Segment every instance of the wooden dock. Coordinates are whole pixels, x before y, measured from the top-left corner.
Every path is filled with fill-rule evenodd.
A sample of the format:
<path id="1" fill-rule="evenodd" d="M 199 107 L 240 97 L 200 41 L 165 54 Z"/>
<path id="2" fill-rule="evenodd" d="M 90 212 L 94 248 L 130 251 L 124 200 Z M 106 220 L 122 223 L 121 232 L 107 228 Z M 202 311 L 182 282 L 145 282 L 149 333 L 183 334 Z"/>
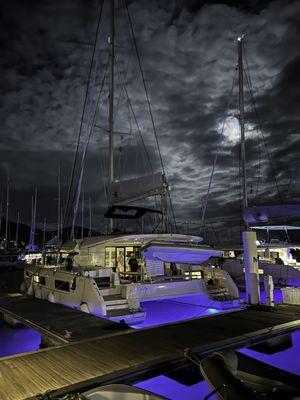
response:
<path id="1" fill-rule="evenodd" d="M 85 339 L 110 335 L 123 331 L 121 325 L 103 318 L 99 318 L 94 316 L 62 305 L 40 300 L 16 293 L 15 295 L 4 295 L 0 296 L 0 313 L 4 314 L 5 318 L 12 321 L 17 321 L 32 328 L 41 334 L 44 342 L 49 344 L 56 345 L 79 341 Z"/>
<path id="2" fill-rule="evenodd" d="M 33 398 L 38 394 L 50 391 L 60 394 L 76 390 L 82 390 L 91 384 L 101 384 L 124 379 L 129 376 L 148 371 L 155 367 L 182 359 L 187 348 L 201 355 L 205 355 L 217 350 L 228 348 L 238 348 L 253 345 L 275 336 L 296 330 L 300 328 L 300 306 L 293 306 L 280 304 L 274 309 L 248 309 L 175 323 L 153 328 L 129 331 L 121 335 L 91 339 L 21 355 L 12 356 L 0 359 L 0 400 L 19 400 Z"/>

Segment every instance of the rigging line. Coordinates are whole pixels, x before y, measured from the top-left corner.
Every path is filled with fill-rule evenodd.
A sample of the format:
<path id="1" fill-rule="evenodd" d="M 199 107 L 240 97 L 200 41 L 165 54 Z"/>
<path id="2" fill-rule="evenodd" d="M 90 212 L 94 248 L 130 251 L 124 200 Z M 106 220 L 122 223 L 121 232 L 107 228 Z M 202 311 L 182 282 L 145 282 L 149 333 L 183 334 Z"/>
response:
<path id="1" fill-rule="evenodd" d="M 106 189 L 106 178 L 105 178 L 107 175 L 107 166 L 104 157 L 100 157 L 99 168 L 100 166 L 100 172 L 102 180 L 104 192 L 105 200 L 108 206 L 107 192 Z M 104 87 L 104 84 L 107 74 L 109 62 L 109 55 L 106 63 L 105 70 L 105 71 L 101 85 L 101 89 L 100 90 L 102 91 Z M 105 130 L 105 132 L 109 132 L 106 129 L 102 128 L 100 128 Z"/>
<path id="2" fill-rule="evenodd" d="M 96 119 L 96 115 L 98 111 L 99 103 L 104 84 L 105 79 L 107 74 L 108 65 L 108 61 L 107 61 L 105 70 L 101 84 L 100 90 L 99 93 L 96 104 L 95 111 L 93 118 L 92 124 L 89 128 L 89 133 L 85 143 L 84 152 L 82 157 L 81 166 L 80 172 L 77 181 L 77 190 L 78 192 L 78 188 L 79 182 L 82 178 L 85 158 L 85 154 L 90 140 L 91 134 L 92 134 Z M 69 208 L 66 220 L 66 224 L 69 221 L 72 210 L 77 192 L 76 191 L 75 191 L 72 198 L 71 204 Z M 76 214 L 75 217 L 76 219 Z"/>
<path id="3" fill-rule="evenodd" d="M 105 80 L 107 73 L 108 66 L 108 62 L 107 60 L 105 71 L 103 76 L 99 93 L 97 99 L 95 110 L 88 134 L 83 151 L 81 162 L 81 166 L 80 173 L 77 180 L 77 190 L 73 195 L 72 199 L 71 206 L 69 209 L 68 218 L 66 221 L 67 223 L 70 217 L 71 211 L 71 210 L 74 204 L 75 198 L 79 201 L 80 191 L 80 189 L 78 193 L 79 186 L 81 185 L 83 176 L 84 165 L 87 151 L 90 140 L 95 124 L 98 115 L 100 99 L 104 85 Z M 76 218 L 77 210 L 75 208 L 79 206 L 75 204 L 73 219 Z"/>
<path id="4" fill-rule="evenodd" d="M 263 142 L 267 155 L 270 166 L 274 180 L 278 195 L 280 202 L 283 203 L 283 198 L 279 188 L 278 182 L 276 177 L 275 172 L 271 158 L 265 138 L 265 136 L 263 130 L 262 125 L 257 109 L 253 94 L 252 85 L 247 59 L 245 56 L 246 68 L 246 75 L 245 73 L 247 83 L 249 88 L 251 101 L 253 108 L 258 124 L 259 129 L 262 137 Z M 245 47 L 244 50 L 244 54 L 246 54 L 245 51 Z"/>
<path id="5" fill-rule="evenodd" d="M 127 99 L 131 112 L 134 118 L 134 121 L 138 131 L 144 150 L 146 154 L 147 159 L 152 173 L 153 173 L 153 168 L 150 157 L 149 153 L 145 144 L 145 142 L 135 113 L 128 93 L 126 85 L 124 81 L 123 82 L 121 77 L 120 76 L 121 83 Z M 117 60 L 116 61 L 117 72 L 120 74 L 119 64 Z"/>
<path id="6" fill-rule="evenodd" d="M 156 143 L 158 149 L 160 161 L 162 169 L 163 174 L 165 175 L 165 170 L 162 157 L 158 140 L 158 138 L 153 115 L 149 97 L 144 74 L 139 53 L 135 36 L 133 26 L 128 7 L 127 2 L 128 1 L 124 0 L 125 5 L 129 22 L 131 32 L 135 50 L 136 52 L 137 57 L 140 71 L 142 79 L 146 97 L 149 112 L 155 137 Z"/>
<path id="7" fill-rule="evenodd" d="M 257 138 L 258 158 L 258 162 L 257 166 L 258 174 L 256 182 L 256 186 L 255 193 L 252 197 L 252 201 L 256 201 L 258 196 L 260 179 L 261 179 L 261 147 L 259 137 Z M 244 57 L 248 71 L 244 70 L 246 80 L 246 84 L 248 88 L 249 92 L 249 96 L 250 102 L 252 101 L 251 96 L 251 91 L 253 92 L 252 82 L 251 82 L 250 78 L 249 69 L 246 56 Z M 254 138 L 254 134 L 253 132 L 252 139 Z M 245 47 L 244 49 L 244 55 L 245 53 Z"/>
<path id="8" fill-rule="evenodd" d="M 140 56 L 135 36 L 132 22 L 128 7 L 127 2 L 128 1 L 124 0 L 125 5 L 129 22 L 132 38 L 138 61 L 140 71 L 144 88 L 147 101 L 148 108 L 152 124 L 153 130 L 155 137 L 157 147 L 162 170 L 162 171 L 165 177 L 166 176 L 165 171 L 165 169 L 159 144 L 158 137 L 155 124 L 151 106 L 148 92 L 145 78 L 143 70 Z M 172 202 L 171 194 L 169 193 L 168 197 L 171 205 L 171 209 L 173 209 Z"/>
<path id="9" fill-rule="evenodd" d="M 172 216 L 174 224 L 175 232 L 176 234 L 177 232 L 177 224 L 174 211 L 173 204 L 171 199 L 170 192 L 171 191 L 167 190 L 167 195 L 169 199 L 171 211 Z"/>
<path id="10" fill-rule="evenodd" d="M 254 199 L 257 200 L 259 190 L 259 186 L 261 177 L 261 145 L 258 137 L 258 175 L 256 187 L 256 191 L 255 194 Z"/>
<path id="11" fill-rule="evenodd" d="M 72 169 L 68 188 L 66 204 L 63 220 L 63 227 L 65 226 L 67 213 L 68 211 L 70 197 L 74 179 L 75 171 L 78 155 L 81 135 L 83 126 L 85 111 L 87 105 L 90 83 L 92 75 L 94 61 L 95 57 L 97 40 L 100 28 L 100 24 L 102 16 L 103 6 L 104 0 L 102 0 L 101 3 L 97 24 L 94 42 L 92 55 L 91 60 L 89 71 L 87 88 L 85 95 L 83 108 L 80 125 L 77 141 L 76 148 L 74 156 Z"/>
<path id="12" fill-rule="evenodd" d="M 300 169 L 298 169 L 294 175 L 293 177 L 293 174 L 291 174 L 289 182 L 287 186 L 286 192 L 286 196 L 288 195 L 291 189 L 291 188 L 293 181 L 296 183 L 297 183 L 298 176 L 300 173 Z"/>
<path id="13" fill-rule="evenodd" d="M 133 139 L 132 126 L 130 115 L 130 112 L 129 101 L 124 90 L 124 88 L 126 84 L 126 73 L 122 74 L 119 63 L 118 64 L 115 56 L 115 62 L 117 73 L 119 77 L 119 81 L 121 86 L 121 89 L 120 94 L 125 104 L 126 110 L 128 116 L 129 130 L 129 134 L 127 140 L 127 145 L 129 149 Z M 126 171 L 127 160 L 128 156 L 127 151 L 125 151 L 125 155 L 122 159 L 123 166 L 122 171 Z M 127 65 L 128 68 L 129 63 L 129 59 Z M 121 172 L 120 174 L 120 179 L 121 177 Z M 121 159 L 121 155 L 120 153 L 120 157 Z"/>
<path id="14" fill-rule="evenodd" d="M 208 201 L 209 196 L 215 170 L 218 156 L 221 147 L 223 134 L 225 126 L 225 119 L 224 118 L 220 135 L 220 139 L 214 159 L 213 166 L 211 173 L 206 195 L 205 197 L 205 201 L 203 206 L 201 222 L 201 226 L 203 229 L 204 225 L 205 219 Z M 237 74 L 237 68 L 236 68 L 230 92 L 230 94 L 229 98 L 231 99 L 235 82 Z M 230 103 L 231 100 L 229 100 L 227 106 L 227 110 L 229 109 Z"/>

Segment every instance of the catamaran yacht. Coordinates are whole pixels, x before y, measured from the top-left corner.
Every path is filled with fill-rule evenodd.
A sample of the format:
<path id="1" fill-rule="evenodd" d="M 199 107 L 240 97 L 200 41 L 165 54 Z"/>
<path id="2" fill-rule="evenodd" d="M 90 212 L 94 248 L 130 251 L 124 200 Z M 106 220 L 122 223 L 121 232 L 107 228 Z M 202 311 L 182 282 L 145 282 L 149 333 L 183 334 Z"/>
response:
<path id="1" fill-rule="evenodd" d="M 142 322 L 145 318 L 145 313 L 139 302 L 199 294 L 199 303 L 205 307 L 225 309 L 239 306 L 240 302 L 237 287 L 227 272 L 209 265 L 203 265 L 212 257 L 222 257 L 222 252 L 201 244 L 202 237 L 174 234 L 141 234 L 114 237 L 110 236 L 93 237 L 75 240 L 62 246 L 61 251 L 69 254 L 68 258 L 72 257 L 72 268 L 66 268 L 64 264 L 58 265 L 28 265 L 25 269 L 24 289 L 26 293 L 41 299 L 63 304 L 91 314 L 118 322 L 123 321 L 130 325 Z M 138 271 L 132 272 L 129 265 L 129 257 L 133 254 L 137 260 L 139 266 Z"/>

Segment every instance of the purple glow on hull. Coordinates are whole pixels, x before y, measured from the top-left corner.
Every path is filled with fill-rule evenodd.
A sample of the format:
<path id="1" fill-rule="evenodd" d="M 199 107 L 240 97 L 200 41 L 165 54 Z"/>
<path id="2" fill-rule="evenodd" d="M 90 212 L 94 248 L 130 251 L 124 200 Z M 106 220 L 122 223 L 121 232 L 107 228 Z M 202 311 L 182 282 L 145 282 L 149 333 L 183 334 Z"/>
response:
<path id="1" fill-rule="evenodd" d="M 161 375 L 154 378 L 135 384 L 134 386 L 150 391 L 165 397 L 172 400 L 189 400 L 202 399 L 212 391 L 209 387 L 207 383 L 203 381 L 191 386 L 186 386 L 175 381 L 163 375 Z M 213 396 L 209 398 L 212 400 L 217 399 Z"/>
<path id="2" fill-rule="evenodd" d="M 30 351 L 38 350 L 41 342 L 41 335 L 37 332 L 30 328 L 22 326 L 17 326 L 16 328 L 12 328 L 5 324 L 3 320 L 3 316 L 1 316 L 0 321 L 0 333 L 1 337 L 0 344 L 0 357 L 12 355 Z"/>
<path id="3" fill-rule="evenodd" d="M 197 304 L 197 295 L 192 295 L 190 296 L 181 297 L 177 299 L 175 298 L 168 300 L 162 300 L 142 302 L 141 306 L 146 312 L 146 319 L 142 323 L 131 326 L 136 329 L 137 329 L 180 321 L 187 319 L 210 315 L 221 311 L 211 308 L 205 308 Z"/>
<path id="4" fill-rule="evenodd" d="M 243 349 L 239 350 L 241 352 L 245 354 L 258 360 L 292 373 L 300 375 L 300 364 L 299 360 L 300 354 L 300 331 L 292 333 L 292 338 L 293 346 L 286 350 L 270 355 L 247 349 Z"/>

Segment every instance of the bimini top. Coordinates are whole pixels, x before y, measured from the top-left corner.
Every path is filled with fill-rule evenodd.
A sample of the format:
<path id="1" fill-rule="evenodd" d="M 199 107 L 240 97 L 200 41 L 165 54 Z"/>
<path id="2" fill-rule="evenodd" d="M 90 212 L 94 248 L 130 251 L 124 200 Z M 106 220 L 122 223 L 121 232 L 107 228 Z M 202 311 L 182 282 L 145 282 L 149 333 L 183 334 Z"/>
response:
<path id="1" fill-rule="evenodd" d="M 150 243 L 142 248 L 142 254 L 146 259 L 151 260 L 159 260 L 165 262 L 183 263 L 190 264 L 200 264 L 207 260 L 211 257 L 222 257 L 222 251 L 213 249 L 209 247 L 201 246 L 191 246 L 183 244 L 178 244 L 174 245 L 165 243 Z"/>
<path id="2" fill-rule="evenodd" d="M 128 244 L 139 245 L 143 246 L 153 241 L 157 241 L 171 243 L 181 243 L 197 245 L 202 242 L 203 238 L 199 236 L 176 234 L 166 234 L 157 233 L 153 234 L 138 234 L 102 236 L 86 237 L 88 238 L 78 239 L 70 244 L 74 246 L 71 248 L 75 250 L 82 249 L 92 247 L 99 245 L 110 245 L 112 246 L 120 244 L 124 245 Z M 61 247 L 63 248 L 71 243 L 68 242 Z"/>

